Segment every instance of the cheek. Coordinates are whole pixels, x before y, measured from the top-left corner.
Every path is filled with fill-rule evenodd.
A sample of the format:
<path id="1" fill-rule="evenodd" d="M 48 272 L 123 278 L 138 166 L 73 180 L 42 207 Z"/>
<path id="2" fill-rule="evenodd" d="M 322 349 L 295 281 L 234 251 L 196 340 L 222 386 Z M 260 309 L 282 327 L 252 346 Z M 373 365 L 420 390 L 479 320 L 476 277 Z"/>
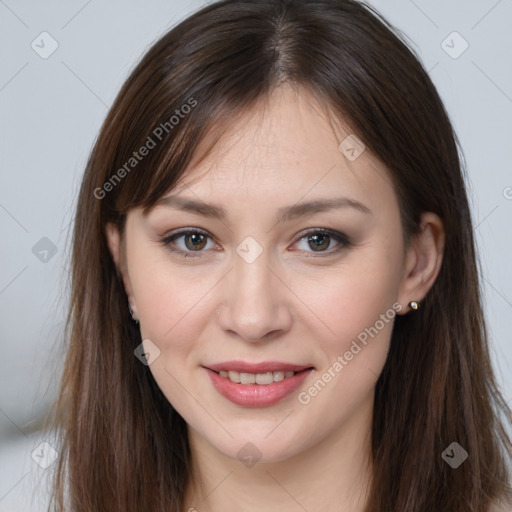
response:
<path id="1" fill-rule="evenodd" d="M 295 279 L 298 294 L 317 316 L 318 336 L 315 342 L 322 353 L 321 363 L 312 382 L 302 389 L 298 397 L 300 403 L 304 405 L 312 403 L 307 409 L 320 411 L 335 404 L 338 409 L 337 416 L 344 417 L 356 408 L 367 395 L 371 393 L 386 361 L 395 317 L 400 306 L 396 303 L 399 286 L 401 263 L 401 249 L 400 240 L 390 240 L 363 248 L 348 258 L 336 269 L 329 270 L 312 285 L 312 279 L 305 276 L 300 280 Z"/>
<path id="2" fill-rule="evenodd" d="M 397 306 L 396 301 L 396 282 L 384 274 L 377 275 L 354 271 L 344 276 L 340 276 L 337 282 L 331 280 L 323 296 L 323 309 L 318 294 L 310 297 L 312 301 L 317 301 L 317 307 L 323 322 L 328 328 L 323 329 L 324 335 L 317 338 L 317 344 L 322 353 L 322 365 L 317 370 L 312 378 L 298 393 L 297 400 L 311 418 L 320 417 L 325 418 L 323 428 L 327 431 L 348 420 L 362 404 L 371 399 L 375 385 L 386 362 Z"/>
<path id="3" fill-rule="evenodd" d="M 335 269 L 324 271 L 316 269 L 316 276 L 311 272 L 300 277 L 293 276 L 294 290 L 310 311 L 309 316 L 313 319 L 313 312 L 321 334 L 319 338 L 323 340 L 324 350 L 331 355 L 342 353 L 349 348 L 352 340 L 359 338 L 364 342 L 365 333 L 377 324 L 377 330 L 382 333 L 382 339 L 389 338 L 395 311 L 392 307 L 398 295 L 400 271 L 400 260 L 396 249 L 388 250 L 384 245 L 379 251 L 374 246 L 353 254 Z M 371 329 L 375 337 L 375 331 Z"/>
<path id="4" fill-rule="evenodd" d="M 150 364 L 150 370 L 156 382 L 168 400 L 183 417 L 194 417 L 194 401 L 190 399 L 189 393 L 193 391 L 190 378 L 190 368 L 197 368 L 200 352 L 198 341 L 204 338 L 203 333 L 214 312 L 208 293 L 220 280 L 209 272 L 200 271 L 191 267 L 186 269 L 174 263 L 164 255 L 157 254 L 153 247 L 146 250 L 133 251 L 130 278 L 139 316 L 142 339 L 149 339 L 160 349 L 160 355 Z"/>
<path id="5" fill-rule="evenodd" d="M 219 277 L 193 266 L 186 268 L 176 264 L 162 251 L 150 248 L 133 251 L 130 273 L 130 278 L 140 320 L 142 337 L 154 339 L 162 350 L 172 347 L 177 350 L 185 349 L 189 340 L 194 338 L 194 332 L 200 332 L 209 315 L 205 310 L 208 304 L 207 294 L 219 281 Z"/>

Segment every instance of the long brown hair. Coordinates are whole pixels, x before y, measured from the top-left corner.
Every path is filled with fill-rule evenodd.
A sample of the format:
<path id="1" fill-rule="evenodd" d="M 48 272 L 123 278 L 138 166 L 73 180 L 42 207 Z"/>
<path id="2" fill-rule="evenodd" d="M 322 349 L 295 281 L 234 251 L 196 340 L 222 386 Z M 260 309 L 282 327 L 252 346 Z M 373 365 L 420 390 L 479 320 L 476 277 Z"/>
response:
<path id="1" fill-rule="evenodd" d="M 512 416 L 493 377 L 482 310 L 472 227 L 458 145 L 449 119 L 431 79 L 401 35 L 372 8 L 352 0 L 227 0 L 208 5 L 165 34 L 146 54 L 124 84 L 108 114 L 90 156 L 81 185 L 74 228 L 72 262 L 72 292 L 68 324 L 69 343 L 57 414 L 62 449 L 55 477 L 53 509 L 77 512 L 180 512 L 190 472 L 190 454 L 186 424 L 162 394 L 148 368 L 135 359 L 133 351 L 141 342 L 140 330 L 130 317 L 125 292 L 108 249 L 104 232 L 107 221 L 115 223 L 122 231 L 127 212 L 135 207 L 149 208 L 177 184 L 206 135 L 215 143 L 231 121 L 284 82 L 309 89 L 327 109 L 337 115 L 389 169 L 398 195 L 405 239 L 417 230 L 421 212 L 429 211 L 441 216 L 447 236 L 442 270 L 418 313 L 396 318 L 387 362 L 376 386 L 372 438 L 373 479 L 366 512 L 426 512 L 487 511 L 492 503 L 511 495 L 507 465 L 512 451 L 505 425 L 512 422 Z M 469 452 L 468 460 L 454 470 L 440 456 L 453 441 Z"/>

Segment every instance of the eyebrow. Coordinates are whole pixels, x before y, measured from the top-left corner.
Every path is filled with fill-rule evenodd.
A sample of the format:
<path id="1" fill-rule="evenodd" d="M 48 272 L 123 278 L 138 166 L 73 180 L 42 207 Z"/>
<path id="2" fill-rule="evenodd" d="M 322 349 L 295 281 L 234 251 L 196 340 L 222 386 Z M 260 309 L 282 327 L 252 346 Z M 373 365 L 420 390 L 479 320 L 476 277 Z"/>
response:
<path id="1" fill-rule="evenodd" d="M 334 209 L 343 208 L 352 208 L 366 214 L 372 214 L 371 210 L 361 202 L 350 198 L 341 197 L 339 198 L 319 199 L 280 208 L 277 213 L 277 222 L 283 222 L 291 220 L 295 218 L 323 212 Z M 155 206 L 165 206 L 205 216 L 223 220 L 227 217 L 227 213 L 225 209 L 219 205 L 215 204 L 210 204 L 197 200 L 175 196 L 168 196 L 158 200 Z"/>

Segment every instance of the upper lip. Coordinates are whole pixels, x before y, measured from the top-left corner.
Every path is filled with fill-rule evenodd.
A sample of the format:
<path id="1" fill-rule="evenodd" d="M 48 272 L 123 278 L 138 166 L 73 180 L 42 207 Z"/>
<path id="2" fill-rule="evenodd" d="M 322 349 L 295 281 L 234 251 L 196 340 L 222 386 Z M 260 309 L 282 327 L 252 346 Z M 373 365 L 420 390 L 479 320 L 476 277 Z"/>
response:
<path id="1" fill-rule="evenodd" d="M 301 365 L 290 363 L 275 361 L 265 361 L 257 363 L 254 363 L 242 361 L 228 361 L 219 363 L 204 365 L 205 368 L 218 372 L 223 371 L 236 371 L 242 373 L 264 373 L 278 371 L 291 371 L 298 372 L 312 367 L 312 365 Z"/>

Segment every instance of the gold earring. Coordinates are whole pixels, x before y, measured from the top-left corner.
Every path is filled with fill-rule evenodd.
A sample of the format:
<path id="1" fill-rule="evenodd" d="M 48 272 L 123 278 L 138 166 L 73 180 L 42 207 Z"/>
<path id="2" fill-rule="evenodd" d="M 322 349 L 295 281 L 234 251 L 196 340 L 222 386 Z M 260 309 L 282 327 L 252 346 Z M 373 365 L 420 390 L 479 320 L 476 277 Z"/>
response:
<path id="1" fill-rule="evenodd" d="M 420 303 L 416 301 L 412 301 L 407 305 L 413 310 L 418 310 L 420 306 Z"/>

